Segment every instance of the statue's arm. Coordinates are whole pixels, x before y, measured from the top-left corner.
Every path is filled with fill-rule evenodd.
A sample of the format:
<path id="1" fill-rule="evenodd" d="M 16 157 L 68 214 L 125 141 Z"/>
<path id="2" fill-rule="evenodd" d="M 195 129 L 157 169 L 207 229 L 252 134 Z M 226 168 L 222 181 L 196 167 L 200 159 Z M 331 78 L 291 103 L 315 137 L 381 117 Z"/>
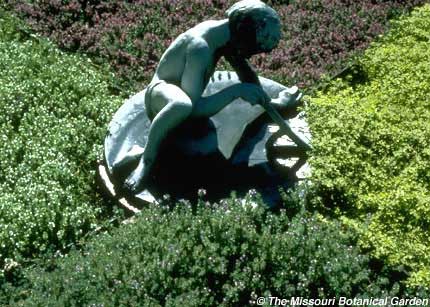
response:
<path id="1" fill-rule="evenodd" d="M 246 82 L 255 84 L 261 87 L 261 84 L 258 78 L 257 74 L 251 64 L 245 59 L 236 55 L 229 55 L 225 58 L 232 66 L 235 70 L 241 82 Z M 286 111 L 287 109 L 294 110 L 300 105 L 302 95 L 296 86 L 279 93 L 279 97 L 274 99 L 267 100 L 266 102 L 270 102 L 275 108 L 281 110 Z"/>
<path id="2" fill-rule="evenodd" d="M 200 99 L 205 87 L 204 80 L 204 76 L 206 72 L 207 67 L 210 60 L 210 55 L 209 51 L 208 46 L 203 43 L 199 42 L 194 42 L 187 48 L 186 53 L 184 69 L 181 80 L 181 89 L 188 95 L 194 105 L 199 99 Z"/>
<path id="3" fill-rule="evenodd" d="M 300 99 L 298 89 L 294 88 L 294 93 L 292 92 L 293 95 L 288 95 L 288 98 L 285 98 L 285 101 L 282 100 L 282 97 L 274 101 L 270 97 L 266 95 L 267 98 L 261 101 L 260 103 L 275 123 L 279 125 L 281 131 L 291 138 L 298 146 L 303 148 L 309 151 L 310 147 L 303 139 L 297 135 L 284 120 L 277 111 L 276 108 L 291 101 L 291 103 L 297 102 L 294 99 Z M 226 58 L 235 70 L 238 75 L 239 79 L 243 82 L 249 82 L 255 84 L 259 87 L 262 88 L 257 75 L 253 68 L 246 59 L 233 55 L 231 56 L 226 56 Z M 283 91 L 282 94 L 283 95 L 287 92 Z M 291 94 L 288 91 L 287 94 Z"/>
<path id="4" fill-rule="evenodd" d="M 225 58 L 231 65 L 236 72 L 241 82 L 252 83 L 261 86 L 257 74 L 254 69 L 251 65 L 245 58 L 235 55 L 227 55 Z"/>
<path id="5" fill-rule="evenodd" d="M 225 57 L 226 59 L 231 65 L 238 75 L 239 79 L 242 83 L 248 83 L 256 85 L 261 91 L 263 96 L 258 103 L 262 104 L 271 102 L 271 98 L 267 95 L 262 87 L 256 72 L 250 63 L 244 58 L 240 56 L 233 54 L 227 54 Z"/>
<path id="6" fill-rule="evenodd" d="M 209 64 L 213 59 L 207 44 L 196 41 L 188 47 L 186 54 L 185 65 L 181 81 L 181 88 L 190 98 L 193 104 L 192 116 L 197 117 L 209 117 L 217 113 L 223 108 L 234 100 L 240 97 L 252 104 L 259 103 L 268 97 L 259 85 L 250 82 L 246 82 L 232 85 L 220 91 L 213 95 L 206 97 L 201 97 L 206 85 L 204 81 Z"/>

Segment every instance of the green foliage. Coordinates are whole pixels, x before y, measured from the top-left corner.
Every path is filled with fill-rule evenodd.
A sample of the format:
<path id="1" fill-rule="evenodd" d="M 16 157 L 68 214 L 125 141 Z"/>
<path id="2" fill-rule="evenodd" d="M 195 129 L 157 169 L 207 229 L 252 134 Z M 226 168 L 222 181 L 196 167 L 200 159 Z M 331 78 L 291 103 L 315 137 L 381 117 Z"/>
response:
<path id="1" fill-rule="evenodd" d="M 411 270 L 409 284 L 430 286 L 430 242 L 428 234 L 430 219 L 430 86 L 429 78 L 430 72 L 430 4 L 415 10 L 412 15 L 393 22 L 391 32 L 379 42 L 372 45 L 344 79 L 335 80 L 327 90 L 312 98 L 309 113 L 315 148 L 311 162 L 317 195 L 315 205 L 335 214 L 340 215 L 362 232 L 361 245 L 373 249 L 374 255 L 393 265 L 403 265 Z"/>
<path id="2" fill-rule="evenodd" d="M 0 228 L 0 288 L 9 295 L 0 297 L 0 305 L 78 306 L 95 304 L 116 305 L 247 305 L 261 295 L 323 297 L 356 296 L 415 295 L 413 285 L 430 285 L 430 264 L 428 231 L 429 221 L 429 88 L 428 77 L 430 9 L 428 5 L 407 18 L 395 23 L 391 34 L 373 47 L 349 71 L 344 79 L 334 81 L 327 91 L 314 98 L 308 111 L 314 138 L 312 205 L 343 219 L 343 225 L 305 212 L 296 195 L 286 202 L 297 215 L 285 210 L 275 214 L 263 210 L 259 201 L 248 199 L 245 206 L 238 200 L 230 200 L 216 207 L 200 203 L 196 209 L 181 203 L 173 211 L 162 207 L 146 208 L 134 224 L 97 236 L 82 252 L 74 251 L 66 256 L 56 252 L 58 258 L 31 269 L 21 269 L 22 262 L 45 253 L 52 256 L 54 250 L 64 250 L 98 225 L 103 210 L 95 184 L 95 163 L 101 150 L 106 124 L 122 101 L 109 94 L 110 75 L 102 68 L 95 68 L 90 60 L 60 52 L 49 43 L 31 34 L 15 20 L 0 12 Z M 356 230 L 360 234 L 361 247 L 369 248 L 380 261 L 371 259 L 356 248 Z M 403 280 L 410 271 L 410 290 L 395 282 Z M 251 210 L 249 202 L 256 202 L 261 206 Z M 391 271 L 382 265 L 385 261 L 391 265 Z"/>
<path id="3" fill-rule="evenodd" d="M 95 178 L 96 162 L 101 152 L 106 123 L 120 103 L 118 99 L 109 95 L 108 81 L 110 77 L 105 71 L 96 70 L 88 59 L 62 53 L 50 43 L 34 36 L 32 40 L 25 40 L 26 34 L 22 25 L 2 12 L 0 16 L 0 216 L 0 285 L 5 277 L 11 276 L 10 272 L 25 260 L 53 250 L 62 249 L 96 227 L 98 218 L 102 212 L 100 196 L 96 192 Z"/>
<path id="4" fill-rule="evenodd" d="M 244 202 L 239 200 L 228 200 L 219 205 L 211 206 L 202 202 L 195 208 L 183 203 L 170 210 L 163 206 L 155 206 L 143 210 L 134 223 L 117 229 L 113 234 L 102 234 L 95 238 L 82 252 L 74 251 L 63 258 L 58 258 L 48 272 L 38 267 L 27 271 L 25 275 L 31 288 L 26 299 L 13 301 L 16 305 L 31 306 L 135 306 L 143 305 L 156 306 L 247 306 L 259 296 L 273 296 L 286 297 L 297 295 L 312 297 L 328 297 L 343 295 L 385 295 L 399 293 L 398 285 L 390 286 L 387 278 L 374 278 L 370 270 L 368 257 L 359 253 L 354 244 L 356 236 L 352 232 L 336 223 L 327 221 L 317 215 L 310 215 L 302 212 L 289 220 L 286 209 L 276 213 L 268 212 L 259 200 L 249 196 Z"/>

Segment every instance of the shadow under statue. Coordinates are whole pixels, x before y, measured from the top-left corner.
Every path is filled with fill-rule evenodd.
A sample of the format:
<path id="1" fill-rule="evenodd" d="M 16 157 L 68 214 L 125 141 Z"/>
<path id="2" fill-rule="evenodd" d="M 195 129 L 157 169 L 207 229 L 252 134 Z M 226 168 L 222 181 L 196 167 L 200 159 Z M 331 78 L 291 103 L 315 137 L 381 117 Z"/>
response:
<path id="1" fill-rule="evenodd" d="M 275 146 L 275 141 L 280 134 L 269 131 L 269 125 L 272 121 L 261 105 L 252 105 L 241 99 L 237 99 L 210 118 L 187 120 L 164 140 L 150 178 L 144 191 L 136 194 L 122 194 L 121 183 L 135 165 L 131 164 L 120 174 L 112 172 L 113 164 L 135 147 L 144 149 L 151 123 L 145 109 L 145 89 L 126 101 L 116 113 L 109 125 L 104 147 L 105 165 L 105 176 L 103 180 L 105 185 L 112 185 L 111 194 L 118 198 L 124 197 L 129 205 L 136 207 L 148 202 L 153 202 L 167 193 L 174 199 L 196 200 L 198 189 L 205 189 L 207 199 L 214 201 L 227 197 L 234 191 L 240 196 L 253 189 L 260 193 L 267 204 L 272 207 L 280 200 L 279 187 L 290 188 L 298 178 L 294 175 L 306 161 L 306 151 L 294 145 Z M 280 111 L 285 117 L 293 118 L 299 123 L 292 130 L 309 143 L 310 135 L 305 133 L 307 126 L 306 122 L 297 116 L 298 99 L 302 96 L 297 94 L 297 88 L 288 88 L 274 81 L 260 77 L 260 82 L 265 92 L 273 99 L 286 92 L 291 94 L 291 101 Z M 209 96 L 240 81 L 235 72 L 218 71 L 212 76 L 202 96 Z M 278 163 L 279 158 L 285 159 L 296 158 L 295 164 L 289 168 Z"/>

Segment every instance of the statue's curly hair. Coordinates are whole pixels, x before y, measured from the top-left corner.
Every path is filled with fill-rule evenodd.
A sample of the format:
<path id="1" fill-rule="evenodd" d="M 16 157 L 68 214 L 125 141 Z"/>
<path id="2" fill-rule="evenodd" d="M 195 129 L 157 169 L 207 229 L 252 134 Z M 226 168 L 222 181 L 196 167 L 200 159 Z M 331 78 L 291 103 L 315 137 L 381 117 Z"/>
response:
<path id="1" fill-rule="evenodd" d="M 280 25 L 280 20 L 276 11 L 261 1 L 257 0 L 244 0 L 236 3 L 229 8 L 226 12 L 226 14 L 229 20 L 229 26 L 232 38 L 236 44 L 250 46 L 263 51 L 268 51 L 276 47 L 277 42 L 273 41 L 274 40 L 268 41 L 263 37 L 259 37 L 260 30 L 264 28 L 269 21 Z"/>

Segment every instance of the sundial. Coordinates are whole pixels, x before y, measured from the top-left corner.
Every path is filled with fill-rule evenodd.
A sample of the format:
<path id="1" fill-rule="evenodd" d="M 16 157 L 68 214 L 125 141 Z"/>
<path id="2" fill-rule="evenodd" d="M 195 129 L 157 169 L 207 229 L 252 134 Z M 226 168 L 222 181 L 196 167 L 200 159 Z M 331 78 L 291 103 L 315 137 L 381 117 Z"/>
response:
<path id="1" fill-rule="evenodd" d="M 134 195 L 123 193 L 119 187 L 120 183 L 112 176 L 112 163 L 133 148 L 144 148 L 151 123 L 146 113 L 144 100 L 145 90 L 129 98 L 116 113 L 108 127 L 108 133 L 105 140 L 104 163 L 99 166 L 99 172 L 102 182 L 108 193 L 131 211 L 138 212 L 142 205 L 155 202 L 166 193 L 175 199 L 185 199 L 196 200 L 198 189 L 205 189 L 209 200 L 215 201 L 229 196 L 233 190 L 240 195 L 252 189 L 259 191 L 269 206 L 275 205 L 279 198 L 278 187 L 292 187 L 296 181 L 305 178 L 310 171 L 306 161 L 306 152 L 295 144 L 289 137 L 285 136 L 261 105 L 252 105 L 241 99 L 237 99 L 213 116 L 207 119 L 189 120 L 180 125 L 164 142 L 150 179 L 144 190 Z M 293 131 L 308 143 L 311 138 L 304 114 L 289 109 L 279 110 Z M 235 72 L 217 71 L 213 75 L 202 96 L 211 95 L 227 87 L 240 82 Z M 271 98 L 276 99 L 281 92 L 287 90 L 296 91 L 272 80 L 260 77 L 260 82 L 264 90 Z"/>

